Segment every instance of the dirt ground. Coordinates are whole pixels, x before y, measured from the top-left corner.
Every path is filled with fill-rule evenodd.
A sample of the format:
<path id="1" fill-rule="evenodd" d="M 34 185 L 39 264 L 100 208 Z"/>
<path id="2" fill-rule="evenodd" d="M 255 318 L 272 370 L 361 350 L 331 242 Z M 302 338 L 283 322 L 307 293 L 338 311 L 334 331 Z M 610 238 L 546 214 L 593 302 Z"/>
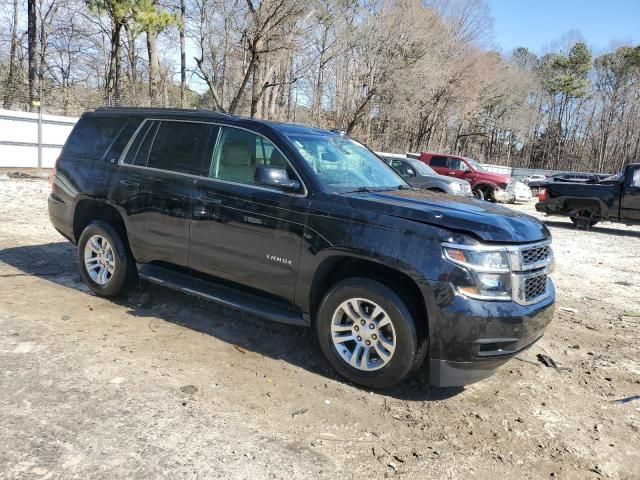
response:
<path id="1" fill-rule="evenodd" d="M 623 479 L 640 478 L 640 399 L 617 402 L 640 393 L 640 228 L 603 223 L 589 232 L 575 231 L 565 218 L 545 219 L 553 234 L 557 264 L 555 279 L 558 293 L 556 315 L 542 340 L 485 381 L 460 389 L 430 389 L 423 374 L 390 391 L 370 392 L 345 383 L 328 368 L 309 330 L 273 324 L 146 283 L 119 302 L 97 298 L 79 280 L 73 246 L 52 230 L 46 213 L 47 181 L 0 177 L 0 479 L 188 478 L 280 479 L 301 478 L 530 478 Z M 550 356 L 560 365 L 558 370 L 541 365 L 535 357 L 539 352 Z M 532 204 L 514 207 L 535 214 Z"/>

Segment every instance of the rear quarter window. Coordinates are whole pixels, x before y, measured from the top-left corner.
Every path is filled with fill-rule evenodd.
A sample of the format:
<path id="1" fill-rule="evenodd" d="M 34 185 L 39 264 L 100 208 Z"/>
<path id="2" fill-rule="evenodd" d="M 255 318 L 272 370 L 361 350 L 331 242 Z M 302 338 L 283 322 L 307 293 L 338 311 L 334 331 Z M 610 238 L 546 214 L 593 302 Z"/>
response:
<path id="1" fill-rule="evenodd" d="M 104 154 L 125 124 L 127 119 L 118 117 L 84 117 L 79 120 L 71 133 L 64 151 L 65 155 L 71 155 L 91 159 L 100 159 Z"/>

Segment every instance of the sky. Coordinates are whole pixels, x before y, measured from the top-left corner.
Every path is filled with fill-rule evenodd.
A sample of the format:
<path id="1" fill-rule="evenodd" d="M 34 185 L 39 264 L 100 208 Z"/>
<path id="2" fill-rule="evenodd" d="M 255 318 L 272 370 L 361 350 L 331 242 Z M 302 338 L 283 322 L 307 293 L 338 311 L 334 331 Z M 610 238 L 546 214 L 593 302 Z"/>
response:
<path id="1" fill-rule="evenodd" d="M 510 53 L 514 47 L 525 46 L 537 54 L 544 53 L 565 34 L 571 32 L 570 36 L 580 35 L 592 49 L 594 53 L 608 51 L 614 46 L 624 43 L 640 44 L 640 0 L 487 0 L 494 23 L 494 43 L 505 53 Z"/>

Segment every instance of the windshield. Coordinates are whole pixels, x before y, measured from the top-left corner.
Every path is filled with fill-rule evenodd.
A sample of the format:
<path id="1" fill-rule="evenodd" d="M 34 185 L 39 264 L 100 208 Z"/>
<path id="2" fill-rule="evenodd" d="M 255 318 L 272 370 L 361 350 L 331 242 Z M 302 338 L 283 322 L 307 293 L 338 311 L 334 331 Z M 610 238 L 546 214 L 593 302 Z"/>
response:
<path id="1" fill-rule="evenodd" d="M 413 169 L 414 168 L 419 174 L 424 175 L 438 175 L 433 169 L 424 163 L 420 161 L 412 159 L 407 160 Z"/>
<path id="2" fill-rule="evenodd" d="M 488 170 L 481 165 L 476 161 L 472 159 L 468 158 L 465 157 L 465 161 L 466 160 L 468 164 L 470 164 L 473 169 L 480 172 L 488 172 Z"/>
<path id="3" fill-rule="evenodd" d="M 324 187 L 333 192 L 346 192 L 358 190 L 385 190 L 394 189 L 408 184 L 383 161 L 361 144 L 344 136 L 333 135 L 291 134 L 287 136 L 295 148 L 316 173 Z"/>

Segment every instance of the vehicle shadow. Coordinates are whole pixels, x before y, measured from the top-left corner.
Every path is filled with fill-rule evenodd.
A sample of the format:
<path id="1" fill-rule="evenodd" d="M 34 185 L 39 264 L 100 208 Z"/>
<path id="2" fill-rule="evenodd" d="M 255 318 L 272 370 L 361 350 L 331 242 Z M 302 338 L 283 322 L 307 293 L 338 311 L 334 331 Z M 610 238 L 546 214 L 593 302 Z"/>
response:
<path id="1" fill-rule="evenodd" d="M 579 232 L 586 232 L 584 231 L 606 234 L 616 236 L 631 237 L 640 238 L 640 231 L 634 231 L 608 227 L 599 224 L 592 227 L 588 230 L 578 229 L 570 222 L 566 222 L 555 220 L 548 220 L 544 219 L 543 222 L 549 227 L 557 228 Z"/>
<path id="2" fill-rule="evenodd" d="M 129 314 L 136 317 L 153 317 L 209 335 L 243 350 L 254 352 L 274 359 L 281 360 L 327 378 L 343 382 L 347 382 L 337 375 L 324 359 L 312 331 L 306 328 L 275 323 L 223 306 L 141 280 L 127 295 L 112 301 L 126 308 Z M 0 251 L 0 261 L 19 270 L 24 274 L 32 275 L 81 292 L 86 295 L 94 295 L 82 282 L 78 273 L 75 246 L 67 242 L 52 243 L 8 248 Z M 463 392 L 463 387 L 439 388 L 429 386 L 426 365 L 420 372 L 396 387 L 377 391 L 383 395 L 403 400 L 420 401 L 434 401 L 447 399 Z"/>

